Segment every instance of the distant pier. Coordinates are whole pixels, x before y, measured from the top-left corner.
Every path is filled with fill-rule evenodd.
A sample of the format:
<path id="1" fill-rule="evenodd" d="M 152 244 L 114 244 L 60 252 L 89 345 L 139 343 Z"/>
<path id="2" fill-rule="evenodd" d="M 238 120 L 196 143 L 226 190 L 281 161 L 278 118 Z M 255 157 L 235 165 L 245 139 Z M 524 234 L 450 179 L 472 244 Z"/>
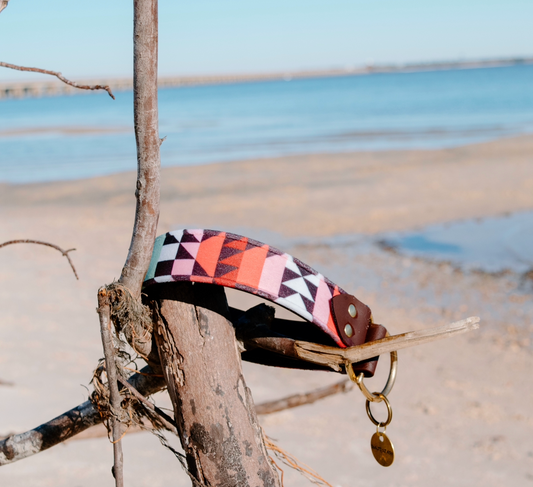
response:
<path id="1" fill-rule="evenodd" d="M 158 81 L 159 88 L 225 84 L 275 80 L 290 80 L 294 78 L 303 78 L 333 76 L 346 75 L 352 73 L 345 70 L 340 71 L 312 71 L 296 73 L 280 73 L 233 75 L 203 76 L 192 76 L 160 77 Z M 83 90 L 76 88 L 61 82 L 53 77 L 49 79 L 42 79 L 38 81 L 10 82 L 0 82 L 0 99 L 69 95 L 70 94 L 95 93 L 95 91 Z M 81 85 L 108 85 L 113 92 L 128 91 L 133 90 L 133 78 L 101 78 L 97 79 L 71 79 Z"/>
<path id="2" fill-rule="evenodd" d="M 381 65 L 325 70 L 315 70 L 291 72 L 202 76 L 186 76 L 160 77 L 157 85 L 161 88 L 241 83 L 280 80 L 289 81 L 293 79 L 317 78 L 362 75 L 376 73 L 406 72 L 499 67 L 526 64 L 533 64 L 533 58 L 507 58 L 505 59 L 428 63 L 407 64 L 399 65 Z M 0 99 L 56 96 L 89 93 L 95 93 L 95 91 L 81 90 L 61 82 L 53 77 L 36 81 L 10 82 L 0 82 Z M 88 85 L 108 85 L 113 92 L 129 91 L 133 89 L 133 78 L 83 79 L 71 79 L 79 84 Z"/>

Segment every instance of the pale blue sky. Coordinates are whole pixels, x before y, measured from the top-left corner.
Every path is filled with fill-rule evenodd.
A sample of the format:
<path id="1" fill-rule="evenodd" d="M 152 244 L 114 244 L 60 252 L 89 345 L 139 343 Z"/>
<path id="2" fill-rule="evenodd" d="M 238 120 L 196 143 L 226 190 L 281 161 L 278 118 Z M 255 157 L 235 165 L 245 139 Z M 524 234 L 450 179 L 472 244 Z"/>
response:
<path id="1" fill-rule="evenodd" d="M 355 66 L 371 63 L 391 63 L 515 56 L 533 56 L 533 0 L 383 0 L 379 1 L 343 0 L 160 0 L 160 75 L 276 71 Z M 0 61 L 61 71 L 69 77 L 129 76 L 132 68 L 132 0 L 11 0 L 8 8 L 0 14 Z M 0 80 L 27 78 L 33 76 L 0 68 Z"/>

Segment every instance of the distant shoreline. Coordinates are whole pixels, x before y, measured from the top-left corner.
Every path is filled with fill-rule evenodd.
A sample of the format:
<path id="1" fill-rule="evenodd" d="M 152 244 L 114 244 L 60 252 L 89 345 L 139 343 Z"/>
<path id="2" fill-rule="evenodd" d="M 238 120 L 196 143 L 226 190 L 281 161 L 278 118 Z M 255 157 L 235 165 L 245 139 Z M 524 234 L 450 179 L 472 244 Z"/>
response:
<path id="1" fill-rule="evenodd" d="M 161 174 L 162 229 L 175 227 L 177 223 L 198 228 L 223 228 L 236 229 L 251 226 L 275 230 L 286 235 L 328 236 L 354 234 L 375 234 L 386 231 L 400 231 L 421 228 L 427 225 L 474 218 L 496 216 L 533 209 L 533 181 L 530 155 L 533 151 L 533 136 L 522 136 L 448 149 L 371 151 L 342 153 L 306 154 L 191 166 L 162 167 Z M 134 160 L 130 170 L 109 175 L 81 179 L 18 184 L 0 183 L 0 207 L 4 212 L 31 207 L 33 212 L 80 212 L 82 207 L 98 208 L 97 215 L 135 206 L 132 188 L 135 184 L 136 174 Z"/>
<path id="2" fill-rule="evenodd" d="M 163 76 L 159 78 L 159 88 L 229 84 L 268 81 L 289 81 L 297 79 L 325 78 L 374 74 L 401 73 L 490 68 L 533 64 L 533 57 L 514 57 L 512 58 L 503 58 L 457 61 L 445 61 L 421 63 L 385 64 L 346 67 L 337 69 L 313 70 L 259 73 L 186 76 Z M 87 94 L 92 92 L 76 89 L 51 78 L 37 81 L 18 81 L 0 82 L 0 99 L 53 96 L 69 94 Z M 114 92 L 133 90 L 132 78 L 102 78 L 92 79 L 75 80 L 81 84 L 93 85 L 97 84 L 110 86 Z"/>

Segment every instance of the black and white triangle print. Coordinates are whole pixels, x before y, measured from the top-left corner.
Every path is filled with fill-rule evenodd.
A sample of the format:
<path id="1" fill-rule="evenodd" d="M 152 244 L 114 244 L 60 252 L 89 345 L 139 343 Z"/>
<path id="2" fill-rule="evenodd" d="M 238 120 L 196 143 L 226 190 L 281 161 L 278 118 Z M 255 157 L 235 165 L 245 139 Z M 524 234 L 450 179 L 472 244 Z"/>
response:
<path id="1" fill-rule="evenodd" d="M 290 257 L 287 261 L 279 291 L 279 300 L 280 304 L 293 305 L 302 310 L 306 310 L 311 316 L 313 312 L 320 276 L 310 272 L 308 268 L 300 265 L 294 259 Z"/>

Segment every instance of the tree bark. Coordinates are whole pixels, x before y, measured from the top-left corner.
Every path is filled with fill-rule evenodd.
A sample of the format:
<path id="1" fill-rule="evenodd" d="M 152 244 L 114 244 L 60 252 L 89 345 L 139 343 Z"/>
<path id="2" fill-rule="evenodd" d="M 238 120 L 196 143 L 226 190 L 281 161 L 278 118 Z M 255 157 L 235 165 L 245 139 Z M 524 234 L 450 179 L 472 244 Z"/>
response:
<path id="1" fill-rule="evenodd" d="M 136 187 L 136 210 L 135 221 L 128 255 L 119 281 L 126 286 L 134 297 L 139 298 L 144 277 L 148 269 L 156 235 L 159 216 L 160 186 L 160 142 L 158 130 L 158 108 L 157 85 L 158 51 L 158 0 L 134 0 L 134 120 L 137 149 L 138 171 Z"/>
<path id="2" fill-rule="evenodd" d="M 112 413 L 110 420 L 112 431 L 114 459 L 113 474 L 115 481 L 116 487 L 123 487 L 124 483 L 123 472 L 123 453 L 121 440 L 123 428 L 118 416 L 123 413 L 121 404 L 122 400 L 118 387 L 117 380 L 117 374 L 115 356 L 115 349 L 112 336 L 109 298 L 105 286 L 98 291 L 98 307 L 97 311 L 100 319 L 101 335 L 105 358 L 105 366 L 108 383 Z"/>
<path id="3" fill-rule="evenodd" d="M 246 385 L 241 368 L 240 355 L 232 326 L 228 319 L 228 308 L 223 288 L 205 284 L 171 283 L 154 287 L 154 296 L 161 318 L 154 331 L 163 370 L 173 404 L 175 417 L 182 445 L 186 454 L 189 470 L 201 486 L 279 486 L 279 481 L 267 454 L 250 391 Z"/>

